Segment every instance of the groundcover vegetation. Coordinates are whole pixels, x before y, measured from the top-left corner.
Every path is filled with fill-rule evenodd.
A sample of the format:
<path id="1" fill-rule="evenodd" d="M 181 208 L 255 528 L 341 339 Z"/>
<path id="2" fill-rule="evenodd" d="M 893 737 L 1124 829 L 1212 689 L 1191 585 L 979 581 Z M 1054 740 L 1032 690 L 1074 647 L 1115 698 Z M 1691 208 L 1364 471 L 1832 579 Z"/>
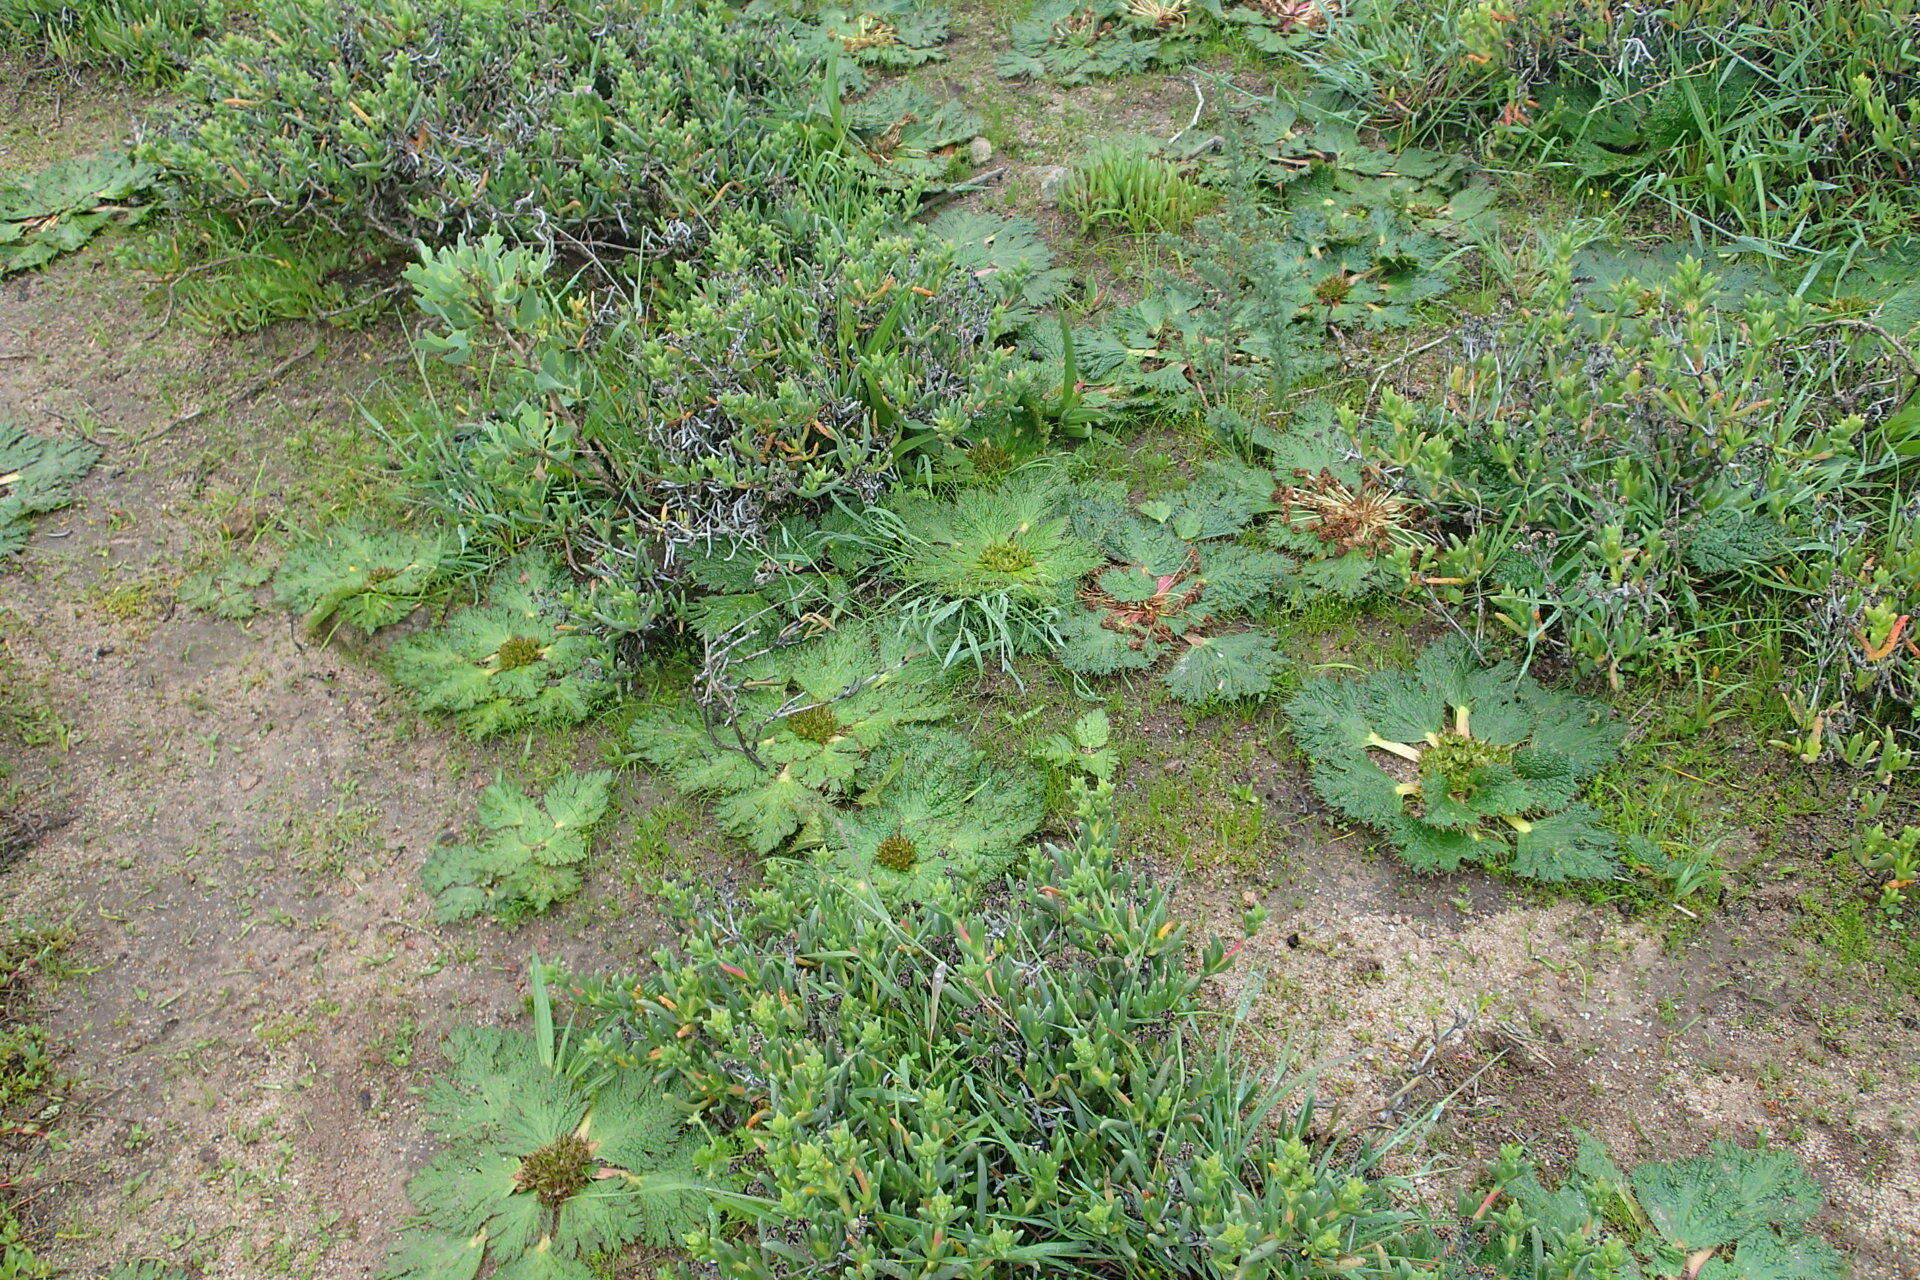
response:
<path id="1" fill-rule="evenodd" d="M 387 497 L 369 512 L 286 529 L 275 562 L 205 565 L 182 598 L 229 619 L 280 607 L 304 635 L 374 655 L 427 716 L 478 739 L 600 733 L 608 768 L 496 781 L 421 871 L 438 919 L 521 923 L 573 897 L 620 820 L 616 771 L 649 770 L 752 858 L 744 883 L 661 886 L 673 943 L 623 975 L 532 965 L 533 1030 L 459 1032 L 427 1105 L 446 1149 L 408 1185 L 418 1211 L 390 1277 L 592 1278 L 637 1244 L 671 1273 L 739 1277 L 1471 1277 L 1820 1280 L 1844 1269 L 1816 1229 L 1822 1196 L 1790 1154 L 1749 1143 L 1624 1171 L 1589 1137 L 1572 1167 L 1542 1171 L 1521 1148 L 1451 1176 L 1445 1208 L 1401 1150 L 1418 1124 L 1330 1143 L 1306 1083 L 1249 1054 L 1216 983 L 1242 946 L 1178 918 L 1172 886 L 1118 837 L 1130 802 L 1107 709 L 1132 704 L 1266 724 L 1272 756 L 1299 755 L 1326 810 L 1419 875 L 1497 875 L 1545 896 L 1608 884 L 1638 908 L 1707 911 L 1722 869 L 1604 787 L 1655 698 L 1737 703 L 1751 748 L 1846 772 L 1861 820 L 1847 859 L 1881 923 L 1903 924 L 1916 875 L 1920 444 L 1912 191 L 1920 48 L 1912 5 L 1396 1 L 1023 5 L 992 52 L 990 75 L 1060 87 L 1196 64 L 1194 121 L 1172 136 L 1104 137 L 1061 171 L 1045 223 L 988 209 L 981 118 L 929 71 L 954 54 L 950 17 L 934 6 L 649 0 L 285 0 L 161 9 L 0 2 L 0 26 L 70 62 L 116 64 L 167 86 L 130 156 L 6 224 L 39 262 L 76 247 L 139 188 L 228 262 L 273 261 L 234 286 L 252 317 L 397 309 L 417 365 L 363 407 L 388 446 Z M 0 425 L 0 556 L 69 496 L 97 454 Z M 1406 662 L 1307 643 L 1307 624 L 1331 616 L 1415 632 Z M 1011 751 L 979 703 L 1080 705 Z"/>

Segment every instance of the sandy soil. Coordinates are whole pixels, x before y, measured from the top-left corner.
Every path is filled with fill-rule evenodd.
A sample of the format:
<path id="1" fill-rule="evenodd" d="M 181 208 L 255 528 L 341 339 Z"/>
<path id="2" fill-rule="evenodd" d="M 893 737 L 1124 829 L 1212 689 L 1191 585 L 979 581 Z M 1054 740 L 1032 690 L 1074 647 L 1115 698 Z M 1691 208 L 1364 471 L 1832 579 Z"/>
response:
<path id="1" fill-rule="evenodd" d="M 530 953 L 612 969 L 645 952 L 647 919 L 624 884 L 592 889 L 568 911 L 512 935 L 490 926 L 435 928 L 416 871 L 428 848 L 470 821 L 477 790 L 516 754 L 482 752 L 423 722 L 365 659 L 301 640 L 278 612 L 228 623 L 174 605 L 173 584 L 221 535 L 312 498 L 315 473 L 350 457 L 359 427 L 349 401 L 383 373 L 405 337 L 391 328 L 360 336 L 293 325 L 238 339 L 211 339 L 174 324 L 159 332 L 144 288 L 102 242 L 39 273 L 0 283 L 0 415 L 42 433 L 87 435 L 106 451 L 73 507 L 43 520 L 27 553 L 0 570 L 0 638 L 13 671 L 70 726 L 68 749 L 49 753 L 51 783 L 23 802 L 33 826 L 54 825 L 0 881 L 0 915 L 71 921 L 76 939 L 66 959 L 87 974 L 44 994 L 48 1026 L 82 1084 L 50 1171 L 59 1193 L 36 1197 L 50 1240 L 42 1255 L 88 1275 L 137 1256 L 188 1264 L 209 1277 L 372 1275 L 406 1209 L 402 1181 L 426 1156 L 415 1096 L 437 1062 L 436 1044 L 450 1025 L 518 1016 Z M 81 151 L 116 138 L 125 105 L 72 91 L 20 94 L 23 109 L 46 112 L 44 131 L 15 118 L 8 166 L 49 145 Z M 225 398 L 310 346 L 315 349 L 257 396 L 229 404 Z M 203 404 L 214 410 L 186 424 L 169 425 Z"/>

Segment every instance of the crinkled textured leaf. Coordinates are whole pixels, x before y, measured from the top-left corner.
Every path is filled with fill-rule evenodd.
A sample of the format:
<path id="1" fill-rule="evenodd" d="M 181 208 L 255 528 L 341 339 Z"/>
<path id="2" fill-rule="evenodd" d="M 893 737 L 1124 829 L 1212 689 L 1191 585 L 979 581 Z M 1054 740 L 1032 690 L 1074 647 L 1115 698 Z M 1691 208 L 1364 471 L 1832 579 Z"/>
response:
<path id="1" fill-rule="evenodd" d="M 1200 603 L 1206 616 L 1213 617 L 1238 614 L 1249 610 L 1281 589 L 1290 575 L 1291 565 L 1286 558 L 1275 553 L 1230 542 L 1201 545 L 1199 549 L 1199 576 L 1205 587 Z"/>
<path id="2" fill-rule="evenodd" d="M 1190 637 L 1187 649 L 1165 673 L 1164 682 L 1177 700 L 1196 705 L 1235 700 L 1268 692 L 1286 660 L 1268 635 L 1256 630 L 1209 637 Z"/>
<path id="3" fill-rule="evenodd" d="M 1785 528 L 1777 521 L 1756 513 L 1728 507 L 1720 509 L 1696 521 L 1685 533 L 1682 554 L 1689 565 L 1703 574 L 1732 573 L 1764 566 L 1782 557 L 1789 549 Z"/>
<path id="4" fill-rule="evenodd" d="M 940 99 L 920 85 L 900 81 L 889 85 L 844 108 L 843 119 L 862 147 L 854 159 L 885 178 L 910 185 L 942 178 L 954 164 L 957 149 L 978 134 L 983 122 L 956 99 Z"/>
<path id="5" fill-rule="evenodd" d="M 955 209 L 941 215 L 930 224 L 930 234 L 954 246 L 953 264 L 1006 299 L 1034 309 L 1058 301 L 1073 279 L 1072 272 L 1055 267 L 1052 250 L 1040 238 L 1037 224 L 1028 218 L 1003 216 L 972 210 Z"/>
<path id="6" fill-rule="evenodd" d="M 1060 642 L 1055 657 L 1069 670 L 1096 675 L 1104 675 L 1126 670 L 1144 670 L 1156 664 L 1167 652 L 1167 646 L 1154 639 L 1127 635 L 1104 626 L 1097 614 L 1082 611 L 1062 621 L 1057 626 Z"/>
<path id="7" fill-rule="evenodd" d="M 1080 596 L 1087 608 L 1058 623 L 1058 657 L 1070 669 L 1091 674 L 1147 669 L 1171 652 L 1177 659 L 1164 681 L 1184 701 L 1205 702 L 1249 696 L 1269 689 L 1281 659 L 1265 636 L 1247 632 L 1211 634 L 1216 625 L 1243 615 L 1279 589 L 1292 563 L 1274 552 L 1228 540 L 1265 502 L 1272 483 L 1265 473 L 1235 463 L 1210 468 L 1207 478 L 1167 500 L 1128 505 L 1124 489 L 1111 483 L 1082 485 L 1063 503 L 1074 534 L 1116 562 L 1090 577 Z"/>
<path id="8" fill-rule="evenodd" d="M 1403 815 L 1394 818 L 1385 828 L 1405 861 L 1416 870 L 1438 872 L 1452 871 L 1483 858 L 1483 841 L 1476 841 L 1472 833 L 1444 828 Z"/>
<path id="9" fill-rule="evenodd" d="M 875 754 L 861 778 L 863 793 L 854 807 L 832 817 L 820 864 L 834 873 L 863 878 L 891 901 L 925 899 L 951 875 L 973 884 L 995 871 L 1039 824 L 1045 813 L 1043 791 L 1032 772 L 990 764 L 973 744 L 957 733 L 916 733 Z M 905 868 L 884 866 L 882 845 L 892 839 L 910 843 L 912 864 Z"/>
<path id="10" fill-rule="evenodd" d="M 1632 1184 L 1641 1204 L 1664 1238 L 1681 1249 L 1694 1250 L 1735 1242 L 1775 1228 L 1802 1229 L 1821 1208 L 1822 1193 L 1791 1153 L 1780 1149 L 1748 1149 L 1717 1141 L 1706 1155 L 1687 1160 L 1643 1164 L 1633 1171 Z"/>
<path id="11" fill-rule="evenodd" d="M 435 532 L 380 529 L 358 524 L 334 526 L 320 537 L 295 547 L 284 558 L 274 580 L 277 601 L 302 613 L 304 628 L 313 635 L 337 619 L 370 633 L 406 617 L 443 583 L 451 559 L 447 538 Z"/>
<path id="12" fill-rule="evenodd" d="M 29 518 L 65 507 L 71 501 L 74 487 L 91 469 L 99 457 L 99 450 L 83 441 L 41 437 L 5 423 L 0 423 L 0 559 L 24 547 Z"/>
<path id="13" fill-rule="evenodd" d="M 1273 477 L 1267 470 L 1236 463 L 1216 463 L 1209 467 L 1205 476 L 1186 488 L 1168 496 L 1164 500 L 1171 509 L 1165 523 L 1178 537 L 1190 541 L 1226 537 L 1244 530 L 1256 515 L 1273 510 Z"/>
<path id="14" fill-rule="evenodd" d="M 994 68 L 1002 77 L 1045 79 L 1069 87 L 1095 79 L 1143 71 L 1180 56 L 1174 42 L 1165 39 L 1149 24 L 1130 23 L 1124 0 L 1045 0 L 1030 15 L 1013 23 L 1009 34 L 1011 49 L 997 60 Z"/>
<path id="15" fill-rule="evenodd" d="M 255 592 L 272 578 L 274 570 L 271 565 L 255 563 L 241 556 L 229 556 L 213 566 L 190 575 L 182 581 L 176 593 L 179 604 L 225 619 L 238 621 L 252 617 L 261 610 Z"/>
<path id="16" fill-rule="evenodd" d="M 59 160 L 36 173 L 12 179 L 0 178 L 0 277 L 39 266 L 61 254 L 80 247 L 118 214 L 130 212 L 121 204 L 150 184 L 156 171 L 121 152 Z"/>
<path id="17" fill-rule="evenodd" d="M 1111 779 L 1120 762 L 1119 754 L 1108 747 L 1112 732 L 1110 718 L 1105 710 L 1096 708 L 1076 719 L 1066 732 L 1051 735 L 1032 751 L 1035 759 L 1056 769 L 1084 775 L 1102 783 Z"/>
<path id="18" fill-rule="evenodd" d="M 1618 840 L 1600 825 L 1600 815 L 1587 804 L 1574 804 L 1533 822 L 1527 831 L 1515 833 L 1510 870 L 1519 875 L 1548 882 L 1578 879 L 1602 879 L 1614 874 Z"/>
<path id="19" fill-rule="evenodd" d="M 497 574 L 482 605 L 459 612 L 440 627 L 402 641 L 392 652 L 395 678 L 414 691 L 424 709 L 449 713 L 467 731 L 482 738 L 521 729 L 576 724 L 586 719 L 613 691 L 613 654 L 607 640 L 568 624 L 560 598 L 561 576 L 552 562 L 534 556 L 512 560 Z"/>
<path id="20" fill-rule="evenodd" d="M 827 8 L 818 17 L 824 34 L 839 44 L 845 55 L 863 64 L 892 69 L 907 68 L 947 58 L 942 46 L 947 38 L 950 24 L 946 11 L 911 0 L 879 0 L 875 3 Z"/>
<path id="21" fill-rule="evenodd" d="M 1369 759 L 1352 760 L 1337 758 L 1314 770 L 1313 781 L 1316 792 L 1331 806 L 1358 820 L 1388 829 L 1406 821 L 1404 802 L 1395 789 L 1398 783 Z"/>
<path id="22" fill-rule="evenodd" d="M 681 790 L 720 797 L 715 813 L 724 828 L 760 852 L 769 852 L 801 831 L 816 831 L 830 797 L 844 793 L 870 753 L 906 726 L 944 718 L 950 711 L 944 696 L 950 683 L 923 649 L 895 635 L 864 626 L 849 626 L 824 637 L 779 649 L 743 665 L 740 674 L 746 686 L 737 723 L 759 765 L 750 758 L 729 727 L 708 728 L 693 707 L 679 706 L 641 715 L 630 728 L 629 740 L 635 756 L 665 771 Z"/>
<path id="23" fill-rule="evenodd" d="M 627 1074 L 591 1090 L 570 1080 L 564 1055 L 549 1068 L 532 1037 L 493 1028 L 466 1028 L 445 1043 L 450 1069 L 427 1090 L 428 1123 L 446 1145 L 440 1156 L 407 1184 L 423 1228 L 404 1240 L 387 1273 L 391 1280 L 443 1280 L 431 1266 L 445 1266 L 447 1276 L 470 1276 L 491 1265 L 491 1276 L 556 1277 L 575 1275 L 586 1260 L 639 1239 L 658 1246 L 673 1245 L 696 1220 L 695 1140 L 672 1102 L 653 1094 L 646 1079 Z M 523 1159 L 575 1134 L 592 1143 L 586 1184 L 550 1207 L 519 1181 Z"/>
<path id="24" fill-rule="evenodd" d="M 479 1233 L 462 1238 L 427 1229 L 411 1229 L 402 1234 L 400 1243 L 381 1274 L 383 1280 L 475 1280 L 486 1256 L 486 1236 Z"/>
<path id="25" fill-rule="evenodd" d="M 1768 1232 L 1742 1239 L 1730 1255 L 1716 1255 L 1701 1268 L 1694 1280 L 1842 1280 L 1848 1273 L 1846 1258 L 1826 1241 L 1810 1234 L 1788 1238 Z"/>
<path id="26" fill-rule="evenodd" d="M 543 911 L 577 891 L 583 879 L 578 865 L 587 855 L 587 835 L 608 810 L 611 773 L 565 774 L 537 801 L 500 781 L 490 785 L 482 795 L 478 818 L 489 834 L 478 844 L 443 846 L 431 855 L 422 868 L 423 884 L 436 899 L 436 918 L 444 922 L 489 913 L 512 923 Z"/>
<path id="27" fill-rule="evenodd" d="M 1313 762 L 1316 789 L 1328 803 L 1354 819 L 1384 829 L 1412 866 L 1444 870 L 1468 861 L 1505 867 L 1517 874 L 1548 881 L 1611 876 L 1619 844 L 1591 808 L 1574 800 L 1581 786 L 1617 754 L 1621 731 L 1595 703 L 1542 688 L 1508 663 L 1482 667 L 1460 643 L 1444 642 L 1424 649 L 1409 672 L 1381 671 L 1359 680 L 1317 679 L 1309 682 L 1286 708 L 1295 737 Z"/>
<path id="28" fill-rule="evenodd" d="M 138 192 L 153 180 L 154 168 L 137 163 L 126 153 L 107 153 L 56 161 L 40 171 L 0 181 L 0 221 L 14 222 L 53 216 L 76 210 L 90 209 L 103 202 L 118 201 Z"/>
<path id="29" fill-rule="evenodd" d="M 492 1275 L 489 1280 L 597 1280 L 596 1270 L 582 1259 L 562 1253 L 552 1243 L 542 1241 L 531 1250 L 503 1266 Z"/>

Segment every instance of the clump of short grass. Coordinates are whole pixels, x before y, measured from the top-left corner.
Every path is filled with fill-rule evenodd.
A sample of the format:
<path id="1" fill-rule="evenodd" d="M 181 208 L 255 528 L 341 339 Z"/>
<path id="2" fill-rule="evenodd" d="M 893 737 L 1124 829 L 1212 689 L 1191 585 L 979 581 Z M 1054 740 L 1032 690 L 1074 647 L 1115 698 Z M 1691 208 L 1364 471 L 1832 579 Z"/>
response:
<path id="1" fill-rule="evenodd" d="M 1215 193 L 1191 177 L 1180 162 L 1166 157 L 1148 140 L 1125 140 L 1101 145 L 1073 163 L 1060 194 L 1060 207 L 1086 233 L 1116 231 L 1134 235 L 1180 233 L 1216 203 Z"/>

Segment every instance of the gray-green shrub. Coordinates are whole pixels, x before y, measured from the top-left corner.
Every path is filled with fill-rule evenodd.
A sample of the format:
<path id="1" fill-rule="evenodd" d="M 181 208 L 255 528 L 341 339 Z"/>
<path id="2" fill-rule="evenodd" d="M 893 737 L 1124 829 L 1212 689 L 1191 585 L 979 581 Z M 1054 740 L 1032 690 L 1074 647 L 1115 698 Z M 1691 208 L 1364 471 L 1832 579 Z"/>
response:
<path id="1" fill-rule="evenodd" d="M 1896 411 L 1912 392 L 1912 377 L 1872 331 L 1797 300 L 1725 300 L 1699 263 L 1687 263 L 1668 281 L 1582 292 L 1564 254 L 1543 274 L 1505 325 L 1476 325 L 1461 335 L 1463 360 L 1448 376 L 1445 397 L 1417 403 L 1389 393 L 1372 419 L 1347 418 L 1373 457 L 1441 521 L 1442 542 L 1416 564 L 1416 584 L 1509 630 L 1533 647 L 1557 651 L 1616 682 L 1639 672 L 1693 673 L 1704 649 L 1746 636 L 1806 601 L 1810 579 L 1835 572 L 1854 547 L 1877 543 L 1893 532 L 1889 520 L 1915 479 Z"/>
<path id="2" fill-rule="evenodd" d="M 788 98 L 802 90 L 800 53 L 716 0 L 353 0 L 337 4 L 266 0 L 248 28 L 227 35 L 193 62 L 181 86 L 186 103 L 169 113 L 144 150 L 178 179 L 185 201 L 283 224 L 316 221 L 349 233 L 376 233 L 403 245 L 448 243 L 461 233 L 496 232 L 513 239 L 585 250 L 675 251 L 690 242 L 715 202 L 764 194 L 790 149 Z"/>
<path id="3" fill-rule="evenodd" d="M 833 504 L 870 505 L 904 470 L 992 431 L 1023 400 L 1021 375 L 1010 353 L 997 346 L 1005 305 L 951 263 L 947 246 L 905 226 L 898 204 L 850 201 L 833 208 L 795 207 L 780 225 L 745 214 L 722 218 L 700 263 L 657 268 L 631 293 L 572 293 L 547 284 L 552 256 L 487 239 L 429 253 L 408 275 L 433 326 L 425 346 L 478 375 L 478 396 L 461 410 L 434 414 L 426 496 L 479 540 L 505 551 L 538 539 L 566 544 L 597 585 L 590 611 L 603 623 L 624 632 L 642 631 L 672 606 L 660 592 L 686 576 L 686 558 L 716 542 L 756 544 L 785 516 Z"/>

